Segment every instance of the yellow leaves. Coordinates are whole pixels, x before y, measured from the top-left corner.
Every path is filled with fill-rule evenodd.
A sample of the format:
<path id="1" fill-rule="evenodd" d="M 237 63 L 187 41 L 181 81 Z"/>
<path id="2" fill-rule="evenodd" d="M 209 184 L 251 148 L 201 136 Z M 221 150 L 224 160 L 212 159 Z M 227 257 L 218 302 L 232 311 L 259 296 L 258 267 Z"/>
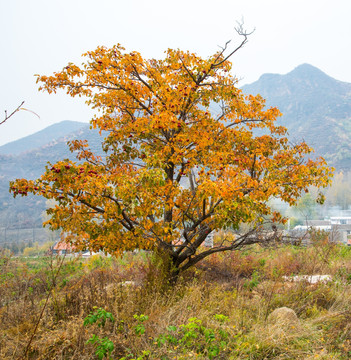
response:
<path id="1" fill-rule="evenodd" d="M 303 190 L 311 185 L 327 186 L 331 173 L 322 159 L 305 161 L 305 156 L 312 150 L 304 143 L 289 146 L 285 128 L 275 125 L 276 118 L 281 115 L 277 108 L 265 108 L 265 100 L 260 96 L 246 96 L 236 87 L 237 81 L 230 73 L 231 63 L 218 53 L 205 60 L 193 53 L 169 49 L 163 60 L 145 59 L 137 52 L 128 53 L 119 44 L 111 48 L 100 47 L 85 54 L 86 62 L 80 67 L 70 63 L 61 71 L 51 76 L 38 76 L 37 81 L 42 84 L 40 89 L 51 93 L 62 87 L 72 96 L 85 96 L 89 105 L 102 111 L 92 122 L 92 126 L 106 136 L 102 145 L 106 157 L 95 156 L 85 141 L 70 141 L 70 150 L 77 153 L 77 163 L 66 160 L 48 166 L 42 177 L 35 181 L 17 180 L 9 186 L 14 195 L 40 194 L 58 202 L 50 211 L 49 225 L 80 236 L 78 241 L 96 249 L 102 248 L 111 253 L 118 253 L 136 248 L 152 248 L 156 242 L 171 245 L 179 241 L 183 230 L 198 223 L 194 231 L 204 225 L 214 228 L 231 226 L 237 228 L 241 222 L 258 222 L 271 211 L 266 203 L 273 196 L 293 204 Z M 253 128 L 262 128 L 264 135 L 255 136 Z M 275 214 L 274 220 L 285 221 Z"/>

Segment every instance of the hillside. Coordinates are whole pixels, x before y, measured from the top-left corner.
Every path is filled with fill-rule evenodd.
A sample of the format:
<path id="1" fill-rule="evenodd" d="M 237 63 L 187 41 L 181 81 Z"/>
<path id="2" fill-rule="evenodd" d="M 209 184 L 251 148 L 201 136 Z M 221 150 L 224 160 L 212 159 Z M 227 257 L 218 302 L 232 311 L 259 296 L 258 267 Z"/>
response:
<path id="1" fill-rule="evenodd" d="M 28 150 L 18 154 L 6 155 L 0 154 L 0 243 L 2 242 L 5 229 L 36 227 L 41 226 L 43 220 L 42 215 L 46 208 L 45 199 L 37 196 L 19 197 L 15 199 L 9 194 L 9 181 L 18 178 L 23 178 L 34 179 L 38 177 L 43 173 L 48 162 L 52 163 L 65 158 L 69 158 L 75 161 L 75 155 L 70 152 L 66 142 L 75 138 L 83 139 L 87 139 L 95 151 L 101 152 L 101 138 L 98 132 L 90 129 L 88 124 L 65 121 L 49 127 L 35 134 L 16 141 L 19 148 Z M 44 139 L 50 139 L 50 141 L 43 146 L 36 148 L 29 149 L 30 145 L 30 139 L 38 139 L 38 134 Z M 63 128 L 69 129 L 66 133 L 57 131 L 58 136 L 55 138 L 53 130 L 58 130 Z M 13 146 L 13 143 L 3 145 L 0 149 L 9 145 Z M 68 132 L 73 128 L 77 128 L 79 130 Z M 38 143 L 34 141 L 34 147 Z"/>
<path id="2" fill-rule="evenodd" d="M 49 144 L 53 144 L 58 141 L 68 141 L 72 134 L 83 128 L 89 127 L 90 126 L 86 123 L 66 120 L 59 123 L 54 124 L 38 132 L 15 141 L 13 141 L 4 145 L 0 146 L 0 155 L 17 155 L 21 153 L 45 146 Z"/>
<path id="3" fill-rule="evenodd" d="M 284 115 L 278 122 L 287 127 L 292 141 L 299 141 L 303 139 L 316 150 L 316 155 L 324 156 L 330 165 L 340 169 L 351 170 L 351 146 L 349 140 L 351 132 L 351 84 L 335 80 L 318 69 L 308 64 L 304 64 L 299 66 L 292 71 L 285 75 L 271 74 L 263 74 L 258 81 L 243 87 L 244 92 L 250 94 L 259 94 L 267 100 L 267 106 L 277 106 Z"/>

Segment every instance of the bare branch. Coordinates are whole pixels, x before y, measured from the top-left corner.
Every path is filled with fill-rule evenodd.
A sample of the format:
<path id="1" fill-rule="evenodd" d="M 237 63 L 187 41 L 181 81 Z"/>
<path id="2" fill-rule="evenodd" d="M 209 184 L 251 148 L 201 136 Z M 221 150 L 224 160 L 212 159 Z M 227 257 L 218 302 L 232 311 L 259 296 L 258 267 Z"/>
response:
<path id="1" fill-rule="evenodd" d="M 24 101 L 22 101 L 22 103 L 9 115 L 7 115 L 7 110 L 5 110 L 5 117 L 0 123 L 0 125 L 4 123 L 10 118 L 18 111 L 19 111 L 24 103 Z"/>
<path id="2" fill-rule="evenodd" d="M 250 32 L 247 32 L 243 27 L 243 21 L 241 22 L 237 22 L 237 27 L 235 27 L 235 30 L 239 36 L 243 36 L 244 38 L 240 44 L 222 60 L 217 63 L 213 63 L 212 67 L 214 68 L 219 66 L 229 59 L 231 57 L 246 44 L 248 40 L 248 36 L 250 36 L 255 30 L 255 29 Z M 223 54 L 227 47 L 228 43 L 227 41 L 225 48 L 222 50 L 221 54 Z"/>

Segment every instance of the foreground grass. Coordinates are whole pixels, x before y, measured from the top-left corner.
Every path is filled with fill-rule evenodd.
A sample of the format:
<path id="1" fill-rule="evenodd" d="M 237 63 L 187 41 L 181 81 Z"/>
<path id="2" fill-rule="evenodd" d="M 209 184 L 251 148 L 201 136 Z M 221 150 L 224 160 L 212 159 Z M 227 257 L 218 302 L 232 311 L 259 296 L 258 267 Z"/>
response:
<path id="1" fill-rule="evenodd" d="M 121 359 L 345 359 L 351 358 L 351 249 L 318 240 L 312 248 L 301 248 L 286 246 L 273 249 L 253 248 L 244 252 L 214 256 L 182 277 L 176 285 L 171 287 L 164 282 L 162 272 L 143 254 L 129 254 L 122 260 L 96 257 L 85 262 L 80 259 L 65 259 L 59 274 L 55 276 L 59 260 L 50 258 L 24 259 L 7 257 L 3 254 L 0 259 L 0 359 L 26 358 L 31 359 L 95 359 L 102 358 Z M 313 284 L 287 281 L 284 277 L 299 274 L 331 274 L 333 282 Z M 293 309 L 299 319 L 276 320 L 269 316 L 273 310 L 282 307 Z M 32 342 L 28 344 L 49 291 L 50 297 Z"/>

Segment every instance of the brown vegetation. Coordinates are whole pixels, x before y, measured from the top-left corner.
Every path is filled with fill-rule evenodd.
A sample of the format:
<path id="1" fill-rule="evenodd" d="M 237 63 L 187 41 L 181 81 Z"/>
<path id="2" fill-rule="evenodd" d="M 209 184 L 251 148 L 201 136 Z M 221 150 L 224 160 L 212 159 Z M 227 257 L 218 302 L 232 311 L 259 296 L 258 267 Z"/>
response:
<path id="1" fill-rule="evenodd" d="M 351 352 L 351 292 L 349 284 L 351 280 L 351 248 L 332 245 L 320 239 L 310 248 L 285 246 L 278 249 L 263 249 L 258 246 L 241 253 L 235 252 L 228 255 L 213 255 L 200 266 L 185 273 L 175 286 L 169 287 L 162 276 L 162 269 L 151 255 L 143 253 L 130 253 L 119 259 L 94 257 L 85 261 L 79 259 L 66 259 L 58 276 L 54 278 L 58 260 L 40 258 L 30 259 L 12 258 L 5 253 L 1 254 L 0 300 L 0 359 L 94 359 L 97 346 L 86 341 L 95 333 L 100 339 L 107 338 L 115 345 L 111 355 L 112 359 L 259 359 L 349 359 Z M 291 308 L 298 316 L 298 322 L 293 321 L 282 326 L 272 321 L 269 315 L 276 309 L 283 307 Z M 312 284 L 305 282 L 286 281 L 283 276 L 299 275 L 330 274 L 333 278 L 333 282 Z M 95 323 L 84 327 L 84 318 L 100 308 L 112 313 L 115 321 L 106 321 L 105 325 L 100 327 Z M 25 357 L 23 357 L 49 290 L 53 290 L 50 299 Z"/>

